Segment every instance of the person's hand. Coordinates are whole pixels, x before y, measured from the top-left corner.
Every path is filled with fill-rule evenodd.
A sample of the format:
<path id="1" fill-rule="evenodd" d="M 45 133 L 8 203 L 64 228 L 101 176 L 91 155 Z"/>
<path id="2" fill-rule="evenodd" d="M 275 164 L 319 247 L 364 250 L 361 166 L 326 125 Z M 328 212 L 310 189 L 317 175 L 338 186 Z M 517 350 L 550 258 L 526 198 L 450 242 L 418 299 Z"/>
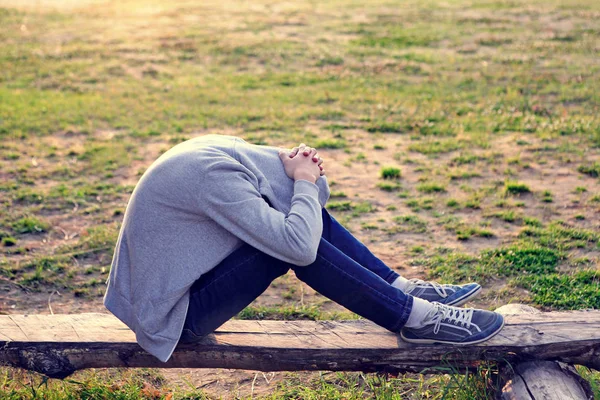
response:
<path id="1" fill-rule="evenodd" d="M 316 149 L 306 146 L 304 143 L 289 152 L 285 150 L 280 150 L 279 155 L 287 175 L 294 180 L 298 180 L 303 179 L 315 183 L 318 178 L 324 173 L 321 165 L 323 160 L 319 157 Z"/>
<path id="2" fill-rule="evenodd" d="M 300 145 L 290 150 L 288 154 L 290 158 L 294 157 L 300 151 L 303 155 L 308 156 L 310 147 L 306 146 L 303 142 Z M 320 176 L 326 175 L 325 174 L 324 167 L 322 166 L 323 162 L 323 160 L 319 155 L 318 153 L 312 156 L 313 163 L 314 162 L 316 162 L 320 169 Z"/>

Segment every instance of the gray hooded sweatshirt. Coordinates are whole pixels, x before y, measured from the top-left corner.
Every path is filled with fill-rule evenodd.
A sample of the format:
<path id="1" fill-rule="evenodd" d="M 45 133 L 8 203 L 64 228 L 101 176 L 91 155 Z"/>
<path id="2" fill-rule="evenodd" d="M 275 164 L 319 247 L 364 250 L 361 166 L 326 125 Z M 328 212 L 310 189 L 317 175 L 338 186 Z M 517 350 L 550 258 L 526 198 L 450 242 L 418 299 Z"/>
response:
<path id="1" fill-rule="evenodd" d="M 325 177 L 320 177 L 315 184 L 305 180 L 294 181 L 286 175 L 277 148 L 250 144 L 234 136 L 206 135 L 178 144 L 158 158 L 143 175 L 131 195 L 117 241 L 104 300 L 106 308 L 133 330 L 140 346 L 163 362 L 169 359 L 180 338 L 189 303 L 189 288 L 199 277 L 216 266 L 244 242 L 278 259 L 300 266 L 313 263 L 323 229 L 321 211 L 329 197 L 329 188 Z"/>

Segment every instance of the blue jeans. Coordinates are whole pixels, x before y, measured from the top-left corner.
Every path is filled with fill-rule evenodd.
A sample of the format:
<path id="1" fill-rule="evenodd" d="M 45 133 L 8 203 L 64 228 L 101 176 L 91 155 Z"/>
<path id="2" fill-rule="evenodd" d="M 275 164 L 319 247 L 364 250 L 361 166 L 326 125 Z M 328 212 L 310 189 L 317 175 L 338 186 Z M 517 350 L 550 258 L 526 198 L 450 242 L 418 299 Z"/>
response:
<path id="1" fill-rule="evenodd" d="M 212 332 L 242 310 L 267 289 L 271 282 L 292 269 L 298 278 L 316 291 L 357 314 L 393 332 L 398 332 L 406 322 L 412 308 L 413 298 L 390 285 L 399 275 L 370 252 L 368 248 L 357 239 L 333 218 L 327 211 L 322 209 L 323 232 L 318 249 L 316 260 L 308 266 L 297 266 L 277 259 L 262 252 L 247 244 L 243 244 L 214 268 L 199 278 L 191 287 L 188 311 L 180 342 L 191 342 Z"/>

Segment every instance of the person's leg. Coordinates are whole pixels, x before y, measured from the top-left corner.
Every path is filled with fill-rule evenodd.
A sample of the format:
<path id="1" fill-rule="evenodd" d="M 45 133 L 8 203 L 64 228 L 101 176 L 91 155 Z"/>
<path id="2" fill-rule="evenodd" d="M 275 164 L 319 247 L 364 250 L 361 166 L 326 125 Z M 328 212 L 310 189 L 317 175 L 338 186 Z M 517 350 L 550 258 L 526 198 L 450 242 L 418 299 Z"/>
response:
<path id="1" fill-rule="evenodd" d="M 426 343 L 444 342 L 465 344 L 485 340 L 499 331 L 503 322 L 502 316 L 484 310 L 462 309 L 424 301 L 405 294 L 353 260 L 322 238 L 315 262 L 307 266 L 295 266 L 276 259 L 246 244 L 235 251 L 218 265 L 195 282 L 190 291 L 190 303 L 180 342 L 193 342 L 211 333 L 221 325 L 242 310 L 264 291 L 274 279 L 293 268 L 299 278 L 321 293 L 356 313 L 393 332 L 399 332 L 403 326 L 402 336 L 405 340 Z M 406 322 L 414 319 L 415 311 L 421 308 L 418 304 L 425 304 L 428 311 L 413 326 Z"/>
<path id="2" fill-rule="evenodd" d="M 267 289 L 273 280 L 289 271 L 290 265 L 271 257 L 247 244 L 243 244 L 214 268 L 203 275 L 193 284 L 190 290 L 189 306 L 180 342 L 191 342 L 211 333 L 229 319 L 236 315 Z"/>
<path id="3" fill-rule="evenodd" d="M 349 257 L 374 273 L 396 288 L 415 297 L 448 305 L 458 306 L 463 304 L 478 295 L 482 287 L 476 283 L 471 283 L 460 285 L 439 284 L 435 282 L 428 282 L 417 279 L 406 279 L 391 269 L 371 252 L 368 248 L 339 223 L 324 207 L 322 211 L 323 231 L 322 237 Z"/>
<path id="4" fill-rule="evenodd" d="M 246 244 L 234 252 L 213 269 L 205 274 L 193 284 L 190 293 L 190 303 L 180 342 L 192 342 L 211 333 L 221 325 L 241 311 L 265 290 L 273 280 L 287 272 L 290 268 L 294 269 L 298 277 L 319 292 L 352 311 L 396 333 L 404 326 L 411 313 L 413 298 L 402 293 L 371 271 L 363 267 L 322 238 L 316 261 L 308 266 L 296 266 L 274 258 Z"/>
<path id="5" fill-rule="evenodd" d="M 438 343 L 471 344 L 486 340 L 498 333 L 502 329 L 504 322 L 503 317 L 499 314 L 484 310 L 458 308 L 438 303 L 432 303 L 404 293 L 391 285 L 372 271 L 362 266 L 326 240 L 321 238 L 315 262 L 307 266 L 292 266 L 298 278 L 320 293 L 358 314 L 393 332 L 399 332 L 404 340 L 417 343 Z"/>
<path id="6" fill-rule="evenodd" d="M 322 237 L 328 242 L 360 265 L 374 273 L 391 285 L 399 275 L 378 258 L 361 242 L 355 237 L 344 227 L 324 208 L 322 210 L 323 230 Z"/>
<path id="7" fill-rule="evenodd" d="M 321 294 L 359 315 L 374 322 L 390 331 L 397 332 L 406 324 L 412 309 L 414 300 L 412 296 L 407 295 L 392 286 L 380 276 L 370 269 L 364 267 L 325 239 L 321 238 L 315 262 L 307 266 L 291 266 L 297 277 Z M 381 267 L 378 271 L 385 271 Z"/>

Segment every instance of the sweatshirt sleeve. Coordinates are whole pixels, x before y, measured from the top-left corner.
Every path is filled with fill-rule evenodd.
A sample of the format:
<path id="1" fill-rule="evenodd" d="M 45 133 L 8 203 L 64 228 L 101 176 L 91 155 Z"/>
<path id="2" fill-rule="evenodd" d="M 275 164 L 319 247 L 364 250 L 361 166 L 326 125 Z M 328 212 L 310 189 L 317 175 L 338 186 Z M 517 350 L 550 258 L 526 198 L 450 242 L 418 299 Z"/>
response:
<path id="1" fill-rule="evenodd" d="M 318 178 L 315 184 L 318 186 L 319 190 L 319 201 L 321 205 L 321 207 L 325 207 L 328 200 L 330 196 L 330 190 L 327 179 L 325 175 L 324 175 Z"/>
<path id="2" fill-rule="evenodd" d="M 203 212 L 221 226 L 248 244 L 276 258 L 299 266 L 311 264 L 315 259 L 323 228 L 318 186 L 308 181 L 299 180 L 294 183 L 294 194 L 292 198 L 290 211 L 287 215 L 270 207 L 257 189 L 256 179 L 241 164 L 237 165 L 230 163 L 215 163 L 207 170 L 203 177 L 203 193 L 199 195 Z"/>

